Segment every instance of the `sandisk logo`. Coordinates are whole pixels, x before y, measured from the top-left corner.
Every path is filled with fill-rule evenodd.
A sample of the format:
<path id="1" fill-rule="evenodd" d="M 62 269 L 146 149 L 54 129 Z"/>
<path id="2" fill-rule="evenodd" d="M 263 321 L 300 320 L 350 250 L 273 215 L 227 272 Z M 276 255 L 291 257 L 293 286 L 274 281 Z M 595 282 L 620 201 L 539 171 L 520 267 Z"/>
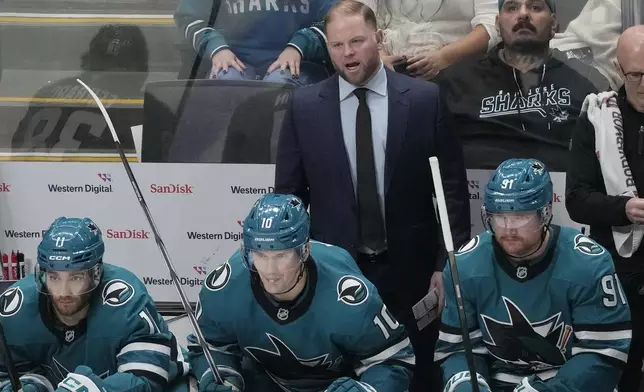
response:
<path id="1" fill-rule="evenodd" d="M 107 238 L 122 239 L 149 239 L 150 233 L 144 230 L 138 229 L 116 230 L 111 229 L 107 229 L 106 234 Z"/>
<path id="2" fill-rule="evenodd" d="M 49 260 L 60 261 L 66 261 L 71 260 L 71 257 L 69 256 L 49 256 L 48 258 Z"/>
<path id="3" fill-rule="evenodd" d="M 0 184 L 0 193 L 6 192 L 10 192 L 11 185 L 3 182 L 3 183 Z"/>
<path id="4" fill-rule="evenodd" d="M 150 193 L 167 194 L 194 194 L 194 186 L 186 184 L 170 184 L 166 185 L 152 184 L 150 186 Z"/>

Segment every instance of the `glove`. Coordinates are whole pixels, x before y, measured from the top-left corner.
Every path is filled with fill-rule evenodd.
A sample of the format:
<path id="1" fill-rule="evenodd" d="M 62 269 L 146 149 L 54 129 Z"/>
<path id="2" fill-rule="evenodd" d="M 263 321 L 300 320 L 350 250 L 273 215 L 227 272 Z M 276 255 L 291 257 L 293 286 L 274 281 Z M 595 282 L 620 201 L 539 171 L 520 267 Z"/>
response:
<path id="1" fill-rule="evenodd" d="M 44 387 L 39 388 L 39 384 L 25 380 L 21 376 L 20 381 L 22 387 L 20 391 L 25 392 L 40 392 L 46 390 Z M 13 385 L 9 382 L 8 382 L 0 388 L 0 392 L 13 392 Z"/>
<path id="2" fill-rule="evenodd" d="M 456 374 L 451 377 L 446 384 L 444 388 L 443 392 L 472 392 L 471 380 L 469 371 L 464 371 Z M 491 392 L 491 390 L 485 379 L 481 375 L 477 373 L 477 379 L 479 386 L 480 392 Z"/>
<path id="3" fill-rule="evenodd" d="M 70 372 L 64 380 L 59 383 L 56 392 L 74 392 L 81 388 L 86 391 L 93 392 L 105 392 L 108 390 L 102 379 L 93 373 L 92 369 L 82 365 L 77 367 L 73 373 Z"/>
<path id="4" fill-rule="evenodd" d="M 203 374 L 199 382 L 199 392 L 241 392 L 245 389 L 244 380 L 240 373 L 231 368 L 224 366 L 217 366 L 217 369 L 224 382 L 223 384 L 217 383 L 211 370 L 209 369 Z"/>
<path id="5" fill-rule="evenodd" d="M 374 388 L 370 385 L 366 383 L 359 381 L 353 379 L 348 377 L 342 377 L 337 379 L 327 388 L 325 392 L 376 392 Z"/>

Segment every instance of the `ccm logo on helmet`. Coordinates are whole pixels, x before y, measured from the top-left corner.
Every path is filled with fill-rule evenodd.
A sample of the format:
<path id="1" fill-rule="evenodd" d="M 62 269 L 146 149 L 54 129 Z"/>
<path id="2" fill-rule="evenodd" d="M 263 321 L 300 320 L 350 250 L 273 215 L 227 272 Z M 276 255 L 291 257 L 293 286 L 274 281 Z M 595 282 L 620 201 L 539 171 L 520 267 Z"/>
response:
<path id="1" fill-rule="evenodd" d="M 71 260 L 71 257 L 69 256 L 49 256 L 48 258 L 49 260 L 60 261 L 67 261 Z"/>

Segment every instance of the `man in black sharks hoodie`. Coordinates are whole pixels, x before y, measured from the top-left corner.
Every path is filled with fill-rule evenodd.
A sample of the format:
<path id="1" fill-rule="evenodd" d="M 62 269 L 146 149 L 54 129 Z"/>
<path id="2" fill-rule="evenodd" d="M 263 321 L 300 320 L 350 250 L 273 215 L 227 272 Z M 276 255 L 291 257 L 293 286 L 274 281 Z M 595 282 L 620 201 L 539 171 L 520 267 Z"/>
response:
<path id="1" fill-rule="evenodd" d="M 482 57 L 473 58 L 457 63 L 441 72 L 437 79 L 455 121 L 455 132 L 459 132 L 463 145 L 466 167 L 473 169 L 494 169 L 503 161 L 509 158 L 535 158 L 543 162 L 553 171 L 565 171 L 571 133 L 586 95 L 608 88 L 608 81 L 596 70 L 578 60 L 566 60 L 561 52 L 550 50 L 549 44 L 557 29 L 554 0 L 499 0 L 499 13 L 496 23 L 503 41 L 498 48 Z"/>

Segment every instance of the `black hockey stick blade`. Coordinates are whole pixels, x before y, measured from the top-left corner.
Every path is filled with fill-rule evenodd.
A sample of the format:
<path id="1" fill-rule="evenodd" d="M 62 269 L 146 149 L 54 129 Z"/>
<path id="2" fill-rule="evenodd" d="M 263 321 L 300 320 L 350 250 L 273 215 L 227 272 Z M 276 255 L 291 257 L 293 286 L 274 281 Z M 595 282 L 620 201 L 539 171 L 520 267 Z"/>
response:
<path id="1" fill-rule="evenodd" d="M 92 89 L 81 80 L 77 80 L 88 92 L 94 100 L 102 113 L 112 135 L 114 142 L 131 184 L 152 231 L 156 242 L 165 262 L 175 287 L 178 293 L 183 307 L 187 315 L 209 367 L 212 372 L 216 382 L 223 385 L 225 383 L 218 370 L 203 334 L 199 327 L 198 322 L 195 316 L 185 293 L 182 288 L 178 275 L 163 241 L 154 222 L 151 214 L 132 170 L 121 146 L 120 141 L 110 117 L 101 101 Z"/>
<path id="2" fill-rule="evenodd" d="M 0 324 L 0 354 L 5 365 L 6 366 L 10 381 L 14 392 L 21 391 L 22 387 L 19 377 L 19 375 L 15 367 L 6 339 L 3 327 L 1 322 Z"/>

